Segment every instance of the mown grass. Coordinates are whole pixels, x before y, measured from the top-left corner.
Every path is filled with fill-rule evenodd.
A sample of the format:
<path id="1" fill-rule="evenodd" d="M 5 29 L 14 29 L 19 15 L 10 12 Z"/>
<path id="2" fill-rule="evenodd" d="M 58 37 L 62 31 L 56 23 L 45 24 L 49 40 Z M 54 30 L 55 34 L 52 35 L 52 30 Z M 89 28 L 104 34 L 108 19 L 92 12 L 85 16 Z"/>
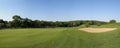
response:
<path id="1" fill-rule="evenodd" d="M 118 29 L 110 32 L 101 33 L 97 34 L 99 33 L 89 33 L 82 31 L 78 30 L 79 28 L 80 27 L 70 28 L 39 28 L 23 29 L 8 29 L 0 30 L 0 48 L 120 48 L 120 28 L 117 26 Z M 102 26 L 106 27 L 109 25 L 104 25 Z"/>

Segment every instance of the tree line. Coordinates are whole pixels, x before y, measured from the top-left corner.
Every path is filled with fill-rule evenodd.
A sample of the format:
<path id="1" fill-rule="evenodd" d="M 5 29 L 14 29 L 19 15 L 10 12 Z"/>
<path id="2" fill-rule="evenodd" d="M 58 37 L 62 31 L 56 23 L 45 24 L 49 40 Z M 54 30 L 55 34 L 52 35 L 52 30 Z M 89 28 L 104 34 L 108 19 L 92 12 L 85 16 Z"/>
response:
<path id="1" fill-rule="evenodd" d="M 79 26 L 84 25 L 87 27 L 89 27 L 91 25 L 98 25 L 98 26 L 108 23 L 106 22 L 101 21 L 89 20 L 84 20 L 70 21 L 50 21 L 36 20 L 32 20 L 28 18 L 23 18 L 18 15 L 15 15 L 11 18 L 14 20 L 10 21 L 5 21 L 2 19 L 0 19 L 0 29 L 3 28 L 48 28 L 48 27 L 52 28 L 57 27 L 75 27 Z M 112 23 L 113 23 L 117 22 L 114 20 L 109 21 Z"/>

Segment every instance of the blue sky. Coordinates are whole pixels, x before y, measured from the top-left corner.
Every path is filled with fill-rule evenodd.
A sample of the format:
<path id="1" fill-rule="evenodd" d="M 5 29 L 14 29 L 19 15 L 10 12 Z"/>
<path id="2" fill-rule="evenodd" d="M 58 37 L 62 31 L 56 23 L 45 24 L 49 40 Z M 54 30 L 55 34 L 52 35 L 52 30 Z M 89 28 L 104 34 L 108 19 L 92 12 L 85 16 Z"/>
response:
<path id="1" fill-rule="evenodd" d="M 35 20 L 41 20 L 56 21 L 63 21 L 78 20 L 93 20 L 108 21 L 112 19 L 114 19 L 120 22 L 120 0 L 0 0 L 0 19 L 8 20 L 12 20 L 12 16 L 15 15 L 19 15 L 24 18 L 27 18 L 25 17 Z"/>

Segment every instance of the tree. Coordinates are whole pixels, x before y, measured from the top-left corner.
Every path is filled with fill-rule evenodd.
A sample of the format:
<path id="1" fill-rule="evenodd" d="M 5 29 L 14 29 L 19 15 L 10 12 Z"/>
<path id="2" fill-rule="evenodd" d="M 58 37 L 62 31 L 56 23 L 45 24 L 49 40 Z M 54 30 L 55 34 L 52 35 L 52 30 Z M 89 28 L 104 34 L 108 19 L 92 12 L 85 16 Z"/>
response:
<path id="1" fill-rule="evenodd" d="M 22 19 L 21 23 L 21 27 L 26 28 L 32 27 L 32 20 L 27 18 L 23 19 Z"/>
<path id="2" fill-rule="evenodd" d="M 110 23 L 116 23 L 116 20 L 110 20 L 109 24 Z"/>
<path id="3" fill-rule="evenodd" d="M 91 25 L 98 25 L 99 26 L 103 24 L 106 24 L 108 22 L 98 21 L 84 20 L 83 22 L 83 20 L 69 21 L 55 21 L 57 22 L 49 21 L 44 21 L 36 20 L 32 20 L 28 18 L 22 18 L 18 15 L 15 15 L 11 18 L 13 18 L 13 20 L 8 22 L 9 21 L 5 21 L 1 19 L 0 20 L 0 28 L 41 28 L 54 27 L 76 27 L 82 25 L 86 25 L 84 26 L 89 27 Z M 110 20 L 110 23 L 116 23 L 116 20 Z"/>
<path id="4" fill-rule="evenodd" d="M 2 28 L 6 28 L 6 24 L 5 26 L 6 22 L 1 19 L 0 20 L 0 30 Z"/>
<path id="5" fill-rule="evenodd" d="M 0 23 L 0 29 L 4 28 L 4 23 Z"/>
<path id="6" fill-rule="evenodd" d="M 90 24 L 88 23 L 85 24 L 86 27 L 90 27 Z"/>
<path id="7" fill-rule="evenodd" d="M 21 26 L 21 22 L 22 18 L 20 16 L 16 15 L 13 16 L 13 22 L 12 20 L 11 26 L 16 27 L 14 28 L 21 27 L 20 24 Z"/>
<path id="8" fill-rule="evenodd" d="M 18 15 L 14 15 L 12 18 L 15 20 L 21 20 L 22 18 Z"/>

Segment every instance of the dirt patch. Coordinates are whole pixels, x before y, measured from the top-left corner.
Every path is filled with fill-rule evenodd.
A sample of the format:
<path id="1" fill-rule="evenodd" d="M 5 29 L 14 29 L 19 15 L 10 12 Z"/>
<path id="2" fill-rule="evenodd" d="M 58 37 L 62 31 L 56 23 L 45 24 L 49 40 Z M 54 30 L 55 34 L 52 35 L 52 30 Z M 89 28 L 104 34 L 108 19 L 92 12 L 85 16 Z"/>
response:
<path id="1" fill-rule="evenodd" d="M 78 29 L 80 30 L 92 33 L 99 33 L 112 31 L 118 29 L 116 28 L 80 28 L 82 29 Z"/>

